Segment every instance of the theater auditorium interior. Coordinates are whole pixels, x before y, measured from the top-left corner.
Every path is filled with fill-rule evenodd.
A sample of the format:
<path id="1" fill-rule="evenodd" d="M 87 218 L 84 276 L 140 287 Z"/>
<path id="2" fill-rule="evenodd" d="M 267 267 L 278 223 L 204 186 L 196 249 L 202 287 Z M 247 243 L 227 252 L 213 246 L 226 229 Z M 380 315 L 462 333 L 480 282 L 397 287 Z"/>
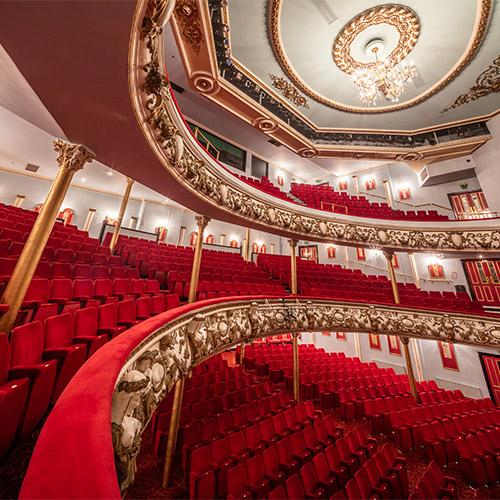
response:
<path id="1" fill-rule="evenodd" d="M 0 499 L 414 499 L 500 498 L 500 7 L 498 0 L 402 0 L 398 3 L 360 0 L 0 0 Z"/>

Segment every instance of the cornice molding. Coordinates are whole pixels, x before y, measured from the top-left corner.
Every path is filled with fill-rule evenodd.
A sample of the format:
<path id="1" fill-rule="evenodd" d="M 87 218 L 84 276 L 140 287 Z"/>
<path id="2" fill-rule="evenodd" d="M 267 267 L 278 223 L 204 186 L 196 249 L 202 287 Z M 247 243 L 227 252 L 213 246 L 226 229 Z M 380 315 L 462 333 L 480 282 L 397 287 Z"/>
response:
<path id="1" fill-rule="evenodd" d="M 162 46 L 161 28 L 151 16 L 143 14 L 136 22 L 132 35 L 129 66 L 130 88 L 133 108 L 146 139 L 154 152 L 173 178 L 187 190 L 221 213 L 221 218 L 238 218 L 242 224 L 299 239 L 329 242 L 352 246 L 387 248 L 402 251 L 426 251 L 446 253 L 496 253 L 500 252 L 500 230 L 490 222 L 460 223 L 423 223 L 413 224 L 403 221 L 379 221 L 337 216 L 328 214 L 269 196 L 241 181 L 224 169 L 200 147 L 187 127 L 173 99 L 169 84 L 160 71 L 164 64 Z M 144 8 L 144 2 L 139 2 L 140 7 Z"/>

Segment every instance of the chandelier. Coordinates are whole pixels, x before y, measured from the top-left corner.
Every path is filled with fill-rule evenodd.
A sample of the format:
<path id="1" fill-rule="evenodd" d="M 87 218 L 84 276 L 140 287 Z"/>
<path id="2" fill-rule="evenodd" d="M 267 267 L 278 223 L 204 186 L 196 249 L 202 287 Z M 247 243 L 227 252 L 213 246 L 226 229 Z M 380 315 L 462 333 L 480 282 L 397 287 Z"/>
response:
<path id="1" fill-rule="evenodd" d="M 413 63 L 394 64 L 389 56 L 379 61 L 378 53 L 383 44 L 378 40 L 373 40 L 367 46 L 368 51 L 375 57 L 375 62 L 365 68 L 357 70 L 352 74 L 353 82 L 358 90 L 360 99 L 364 104 L 375 105 L 381 97 L 390 102 L 397 102 L 403 93 L 405 83 L 409 82 L 418 75 Z"/>

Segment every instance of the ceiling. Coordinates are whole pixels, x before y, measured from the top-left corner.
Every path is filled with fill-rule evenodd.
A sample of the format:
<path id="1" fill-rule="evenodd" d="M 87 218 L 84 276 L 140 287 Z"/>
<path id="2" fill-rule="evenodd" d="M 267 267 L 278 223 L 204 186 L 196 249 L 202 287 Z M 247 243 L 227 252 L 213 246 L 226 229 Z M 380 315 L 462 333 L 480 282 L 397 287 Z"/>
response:
<path id="1" fill-rule="evenodd" d="M 270 75 L 282 78 L 296 89 L 306 100 L 306 106 L 284 98 L 287 105 L 318 129 L 355 129 L 409 131 L 431 127 L 490 114 L 499 108 L 500 98 L 499 93 L 493 93 L 457 108 L 444 112 L 458 97 L 474 85 L 479 74 L 489 67 L 497 56 L 500 43 L 500 10 L 494 8 L 483 35 L 479 36 L 476 18 L 489 2 L 480 0 L 408 0 L 395 5 L 404 10 L 386 18 L 382 16 L 363 17 L 354 24 L 358 31 L 348 33 L 349 43 L 345 42 L 345 51 L 356 61 L 366 63 L 370 60 L 365 52 L 365 44 L 372 39 L 384 40 L 386 54 L 399 45 L 409 45 L 409 54 L 401 60 L 414 62 L 419 76 L 411 83 L 406 85 L 403 98 L 395 105 L 382 99 L 376 107 L 363 105 L 352 82 L 352 76 L 341 69 L 334 60 L 332 51 L 335 40 L 347 24 L 359 14 L 384 4 L 376 0 L 255 0 L 229 0 L 227 10 L 231 56 L 234 63 L 274 93 L 280 94 Z M 430 93 L 431 89 L 446 78 L 464 54 L 471 54 L 471 62 L 441 90 L 414 106 L 411 101 Z M 405 18 L 401 15 L 406 11 L 413 12 L 418 24 L 416 38 L 411 45 L 405 38 Z M 474 36 L 478 36 L 479 50 L 474 54 L 469 45 Z"/>

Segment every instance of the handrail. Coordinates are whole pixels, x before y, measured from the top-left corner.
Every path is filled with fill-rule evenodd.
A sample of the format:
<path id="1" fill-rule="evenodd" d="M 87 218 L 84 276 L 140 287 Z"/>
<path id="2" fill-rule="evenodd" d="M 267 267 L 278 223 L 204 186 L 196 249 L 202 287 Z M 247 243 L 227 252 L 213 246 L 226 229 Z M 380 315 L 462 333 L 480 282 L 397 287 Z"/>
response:
<path id="1" fill-rule="evenodd" d="M 196 125 L 194 135 L 197 139 L 200 135 L 207 143 L 216 153 L 215 157 L 218 161 L 219 160 L 220 152 L 197 126 Z M 206 147 L 207 152 L 212 153 Z"/>
<path id="2" fill-rule="evenodd" d="M 351 246 L 376 247 L 401 251 L 428 251 L 444 253 L 500 253 L 500 230 L 497 225 L 483 221 L 465 222 L 447 221 L 431 222 L 383 220 L 329 213 L 309 208 L 280 198 L 272 197 L 238 179 L 201 148 L 179 111 L 169 83 L 159 69 L 164 67 L 163 46 L 165 39 L 161 34 L 164 19 L 158 15 L 164 3 L 153 0 L 139 0 L 132 30 L 129 57 L 129 87 L 133 110 L 147 142 L 171 177 L 191 195 L 197 198 L 213 211 L 219 211 L 219 218 L 226 218 L 244 225 L 289 237 L 311 241 L 321 241 Z M 193 77 L 192 84 L 207 96 L 219 91 L 218 82 L 202 72 Z"/>
<path id="3" fill-rule="evenodd" d="M 396 203 L 409 206 L 413 208 L 419 208 L 427 206 L 431 206 L 445 210 L 449 211 L 449 212 L 453 213 L 453 210 L 451 208 L 438 204 L 434 202 L 430 202 L 418 204 L 414 204 L 398 200 L 393 200 L 396 205 Z M 361 191 L 360 189 L 359 194 L 368 197 L 373 197 L 384 200 L 384 202 L 387 202 L 387 198 L 384 196 L 370 193 L 366 191 Z"/>
<path id="4" fill-rule="evenodd" d="M 62 394 L 49 416 L 38 439 L 20 494 L 21 499 L 45 498 L 68 498 L 119 499 L 122 491 L 133 481 L 136 457 L 139 451 L 140 437 L 154 409 L 181 376 L 188 376 L 194 365 L 241 342 L 287 332 L 338 331 L 374 333 L 439 340 L 498 348 L 500 344 L 500 318 L 488 315 L 472 315 L 388 305 L 334 301 L 322 298 L 290 297 L 239 296 L 213 299 L 182 306 L 141 322 L 102 347 L 83 365 Z M 132 412 L 140 404 L 142 417 Z"/>

